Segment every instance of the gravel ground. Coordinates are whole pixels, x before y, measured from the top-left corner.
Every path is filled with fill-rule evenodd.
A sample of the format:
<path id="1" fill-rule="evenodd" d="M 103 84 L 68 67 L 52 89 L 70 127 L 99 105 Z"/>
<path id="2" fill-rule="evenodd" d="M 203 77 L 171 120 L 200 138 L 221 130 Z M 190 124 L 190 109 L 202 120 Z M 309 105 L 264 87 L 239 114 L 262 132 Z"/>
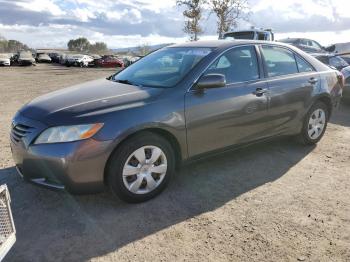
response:
<path id="1" fill-rule="evenodd" d="M 200 261 L 350 261 L 350 106 L 344 105 L 335 113 L 321 142 L 316 147 L 304 147 L 295 143 L 292 139 L 284 139 L 227 153 L 183 167 L 164 193 L 155 199 L 145 203 L 134 205 L 126 204 L 106 193 L 94 195 L 76 196 L 39 187 L 25 182 L 16 174 L 11 157 L 8 134 L 12 117 L 23 104 L 37 96 L 66 86 L 110 75 L 113 70 L 69 68 L 41 64 L 35 67 L 0 68 L 0 183 L 8 184 L 12 199 L 12 206 L 17 232 L 17 242 L 4 261 Z"/>

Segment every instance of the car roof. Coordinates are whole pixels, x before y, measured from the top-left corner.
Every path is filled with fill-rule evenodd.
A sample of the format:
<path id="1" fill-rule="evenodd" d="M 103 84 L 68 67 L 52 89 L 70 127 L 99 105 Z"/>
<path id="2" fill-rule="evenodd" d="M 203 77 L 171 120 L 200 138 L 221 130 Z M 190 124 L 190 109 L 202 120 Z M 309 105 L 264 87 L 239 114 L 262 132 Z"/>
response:
<path id="1" fill-rule="evenodd" d="M 291 41 L 304 40 L 315 41 L 315 40 L 307 38 L 283 38 L 285 39 L 281 39 L 277 41 Z"/>
<path id="2" fill-rule="evenodd" d="M 327 57 L 329 58 L 339 56 L 333 53 L 310 53 L 311 56 L 316 57 Z"/>
<path id="3" fill-rule="evenodd" d="M 257 33 L 262 32 L 272 32 L 272 30 L 266 29 L 246 29 L 248 30 L 243 30 L 229 31 L 224 34 L 228 34 L 233 33 L 248 32 L 259 32 Z"/>
<path id="4" fill-rule="evenodd" d="M 250 40 L 212 40 L 208 41 L 196 41 L 188 42 L 180 44 L 175 44 L 167 47 L 173 48 L 176 47 L 183 47 L 202 48 L 223 48 L 247 44 L 272 44 L 277 45 L 284 46 L 285 44 L 277 42 L 268 41 Z"/>

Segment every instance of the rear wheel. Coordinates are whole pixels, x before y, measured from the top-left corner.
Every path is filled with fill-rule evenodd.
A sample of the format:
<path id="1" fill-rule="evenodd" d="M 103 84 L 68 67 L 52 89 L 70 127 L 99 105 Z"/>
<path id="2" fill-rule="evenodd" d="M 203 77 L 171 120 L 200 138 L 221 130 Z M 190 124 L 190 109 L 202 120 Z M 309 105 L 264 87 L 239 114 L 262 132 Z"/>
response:
<path id="1" fill-rule="evenodd" d="M 108 184 L 113 193 L 126 202 L 130 202 L 134 203 L 146 201 L 158 195 L 166 186 L 174 172 L 175 166 L 175 158 L 173 150 L 169 142 L 161 137 L 152 133 L 145 132 L 131 138 L 126 141 L 114 152 L 109 161 L 107 169 L 107 174 Z"/>
<path id="2" fill-rule="evenodd" d="M 324 103 L 319 101 L 314 104 L 309 111 L 306 116 L 304 122 L 302 130 L 299 136 L 299 140 L 304 144 L 308 144 L 311 145 L 317 143 L 323 136 L 325 132 L 328 123 L 329 113 L 328 107 Z"/>

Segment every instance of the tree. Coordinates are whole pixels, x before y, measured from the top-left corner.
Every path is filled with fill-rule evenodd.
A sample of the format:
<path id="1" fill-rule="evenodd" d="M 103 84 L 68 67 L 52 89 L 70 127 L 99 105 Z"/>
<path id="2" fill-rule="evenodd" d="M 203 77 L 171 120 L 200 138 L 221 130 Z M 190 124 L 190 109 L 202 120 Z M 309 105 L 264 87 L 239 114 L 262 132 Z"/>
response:
<path id="1" fill-rule="evenodd" d="M 67 44 L 69 52 L 70 51 L 74 51 L 86 53 L 86 52 L 95 53 L 106 53 L 108 50 L 107 44 L 103 42 L 97 42 L 94 44 L 90 44 L 90 41 L 89 43 L 88 39 L 82 37 L 80 38 L 68 40 L 70 41 Z"/>
<path id="2" fill-rule="evenodd" d="M 233 27 L 237 27 L 238 21 L 240 19 L 246 19 L 249 9 L 248 0 L 210 0 L 211 10 L 216 14 L 217 18 L 217 32 L 219 35 L 219 37 L 222 37 L 224 33 L 228 31 Z"/>
<path id="3" fill-rule="evenodd" d="M 14 53 L 22 50 L 30 50 L 30 48 L 26 45 L 16 40 L 7 40 L 9 41 L 4 40 L 7 42 L 6 50 L 4 51 L 9 52 L 10 52 Z"/>
<path id="4" fill-rule="evenodd" d="M 89 50 L 92 53 L 106 53 L 104 52 L 108 51 L 107 44 L 103 42 L 96 42 L 95 44 L 91 44 Z"/>
<path id="5" fill-rule="evenodd" d="M 198 35 L 202 33 L 203 31 L 200 25 L 200 21 L 202 17 L 203 7 L 203 6 L 206 2 L 206 0 L 177 0 L 176 3 L 177 6 L 183 6 L 187 9 L 183 12 L 183 14 L 186 19 L 184 29 L 183 29 L 185 33 L 189 34 L 191 42 L 192 41 L 197 41 L 198 39 Z"/>
<path id="6" fill-rule="evenodd" d="M 69 50 L 72 51 L 84 52 L 88 52 L 90 47 L 90 43 L 86 38 L 80 37 L 82 38 L 73 39 L 69 40 L 68 44 L 67 45 Z"/>
<path id="7" fill-rule="evenodd" d="M 8 41 L 6 40 L 0 40 L 0 53 L 5 52 L 7 52 L 8 46 Z"/>
<path id="8" fill-rule="evenodd" d="M 137 49 L 137 51 L 138 55 L 143 56 L 144 56 L 150 53 L 151 52 L 151 48 L 146 44 L 144 44 L 140 46 Z"/>

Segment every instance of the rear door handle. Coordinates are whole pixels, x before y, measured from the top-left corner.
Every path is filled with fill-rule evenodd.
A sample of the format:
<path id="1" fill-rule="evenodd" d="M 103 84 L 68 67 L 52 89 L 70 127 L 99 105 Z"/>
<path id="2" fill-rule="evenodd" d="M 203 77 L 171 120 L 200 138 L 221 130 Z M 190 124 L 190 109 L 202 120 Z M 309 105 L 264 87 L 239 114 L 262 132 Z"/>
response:
<path id="1" fill-rule="evenodd" d="M 312 77 L 307 81 L 311 84 L 316 84 L 318 81 L 318 79 L 313 77 Z"/>
<path id="2" fill-rule="evenodd" d="M 255 89 L 257 90 L 252 93 L 259 97 L 268 92 L 268 89 L 266 88 L 257 88 Z"/>

